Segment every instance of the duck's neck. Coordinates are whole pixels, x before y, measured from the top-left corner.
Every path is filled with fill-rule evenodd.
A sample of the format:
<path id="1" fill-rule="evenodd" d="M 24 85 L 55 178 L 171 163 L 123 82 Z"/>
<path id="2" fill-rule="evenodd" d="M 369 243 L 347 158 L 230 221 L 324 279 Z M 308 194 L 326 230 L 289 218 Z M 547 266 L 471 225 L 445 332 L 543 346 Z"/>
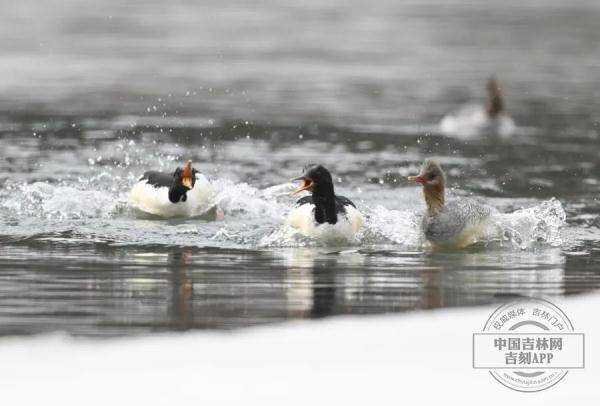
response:
<path id="1" fill-rule="evenodd" d="M 503 102 L 502 97 L 499 91 L 495 90 L 495 91 L 490 92 L 486 108 L 489 117 L 496 117 L 502 112 L 503 108 Z"/>
<path id="2" fill-rule="evenodd" d="M 314 214 L 316 222 L 320 224 L 324 223 L 335 224 L 337 223 L 337 215 L 335 207 L 335 198 L 334 189 L 332 184 L 326 184 L 322 185 L 317 185 L 314 189 L 312 195 L 315 207 Z"/>
<path id="3" fill-rule="evenodd" d="M 423 192 L 427 207 L 427 211 L 429 215 L 434 215 L 438 213 L 444 206 L 445 202 L 445 187 L 442 185 L 424 186 Z"/>
<path id="4" fill-rule="evenodd" d="M 184 202 L 187 200 L 187 190 L 183 185 L 173 184 L 169 189 L 168 197 L 170 202 L 173 203 L 177 203 L 181 201 Z"/>

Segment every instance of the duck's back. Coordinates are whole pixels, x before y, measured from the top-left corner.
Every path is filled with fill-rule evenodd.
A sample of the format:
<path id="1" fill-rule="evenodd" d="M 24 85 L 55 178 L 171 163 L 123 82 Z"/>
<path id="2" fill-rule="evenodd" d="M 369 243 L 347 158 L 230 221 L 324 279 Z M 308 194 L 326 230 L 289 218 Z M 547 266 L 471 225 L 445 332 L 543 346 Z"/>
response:
<path id="1" fill-rule="evenodd" d="M 140 177 L 139 182 L 144 182 L 156 188 L 163 187 L 169 188 L 173 182 L 173 174 L 169 173 L 154 171 L 147 171 Z"/>
<path id="2" fill-rule="evenodd" d="M 423 219 L 423 228 L 426 239 L 435 244 L 444 245 L 454 245 L 463 246 L 472 243 L 483 232 L 486 225 L 486 221 L 492 213 L 493 209 L 488 206 L 483 205 L 472 199 L 458 199 L 448 202 L 436 215 L 425 215 Z"/>
<path id="3" fill-rule="evenodd" d="M 335 196 L 335 209 L 338 216 L 338 222 L 334 225 L 330 225 L 343 236 L 350 236 L 357 232 L 364 224 L 364 219 L 362 215 L 351 200 L 343 196 Z M 315 235 L 318 225 L 315 220 L 314 213 L 315 206 L 312 196 L 305 196 L 297 201 L 295 209 L 291 211 L 288 217 L 287 223 L 301 232 L 306 235 Z"/>
<path id="4" fill-rule="evenodd" d="M 349 199 L 343 196 L 339 196 L 335 195 L 335 209 L 338 214 L 342 213 L 346 213 L 346 207 L 352 207 L 356 208 L 355 204 Z M 314 205 L 313 196 L 309 195 L 301 198 L 297 201 L 296 206 L 301 206 L 307 204 Z"/>
<path id="5" fill-rule="evenodd" d="M 198 216 L 212 208 L 211 197 L 213 193 L 213 187 L 205 176 L 201 174 L 195 174 L 195 180 L 194 187 L 186 193 L 186 198 L 174 203 L 169 200 L 169 188 L 173 181 L 173 174 L 154 171 L 149 171 L 144 173 L 137 183 L 133 187 L 130 193 L 130 201 L 135 210 L 165 218 Z"/>

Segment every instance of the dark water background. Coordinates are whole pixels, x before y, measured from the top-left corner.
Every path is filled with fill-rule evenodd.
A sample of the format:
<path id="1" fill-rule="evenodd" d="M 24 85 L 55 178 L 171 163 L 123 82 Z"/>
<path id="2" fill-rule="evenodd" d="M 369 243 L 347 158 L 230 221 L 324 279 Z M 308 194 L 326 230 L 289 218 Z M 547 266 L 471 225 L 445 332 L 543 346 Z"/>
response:
<path id="1" fill-rule="evenodd" d="M 593 1 L 373 1 L 252 1 L 36 1 L 2 2 L 0 52 L 0 334 L 24 334 L 58 329 L 84 335 L 113 335 L 195 328 L 232 328 L 291 319 L 344 314 L 368 314 L 495 302 L 516 294 L 553 297 L 600 288 L 600 123 L 600 3 Z M 420 244 L 414 218 L 423 209 L 419 190 L 403 181 L 425 156 L 439 157 L 457 194 L 482 197 L 504 212 L 538 207 L 518 217 L 520 241 L 450 253 L 432 253 Z M 323 162 L 339 178 L 337 188 L 356 202 L 369 218 L 369 227 L 358 243 L 331 247 L 284 239 L 278 231 L 293 201 L 286 196 L 285 182 L 309 162 Z M 127 192 L 139 174 L 150 168 L 170 169 L 191 157 L 215 183 L 227 215 L 224 221 L 137 219 L 128 207 Z M 484 136 L 468 140 L 443 137 L 435 129 L 442 116 L 466 103 L 481 103 L 488 75 L 500 77 L 509 112 L 519 127 L 513 136 L 504 140 Z M 567 223 L 554 235 L 556 209 L 565 210 Z M 534 227 L 525 231 L 527 216 L 535 219 Z"/>

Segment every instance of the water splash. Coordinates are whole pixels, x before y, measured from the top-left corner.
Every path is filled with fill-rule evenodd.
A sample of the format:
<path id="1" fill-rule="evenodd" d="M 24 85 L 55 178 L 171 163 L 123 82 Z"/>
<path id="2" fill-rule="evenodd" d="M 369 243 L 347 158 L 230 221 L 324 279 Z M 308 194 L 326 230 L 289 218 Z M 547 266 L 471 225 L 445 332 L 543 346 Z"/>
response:
<path id="1" fill-rule="evenodd" d="M 34 182 L 36 183 L 10 187 L 10 198 L 3 199 L 3 205 L 12 215 L 20 217 L 34 217 L 44 219 L 71 219 L 94 218 L 109 218 L 123 209 L 125 202 L 112 194 L 97 190 L 83 190 L 70 186 L 57 186 L 42 182 Z"/>
<path id="2" fill-rule="evenodd" d="M 333 247 L 356 246 L 361 244 L 360 234 L 353 236 L 343 237 L 344 232 L 340 232 L 339 223 L 334 225 L 330 224 L 321 224 L 314 230 L 315 234 L 309 237 L 304 235 L 294 228 L 286 224 L 279 225 L 273 232 L 260 239 L 259 246 L 264 248 L 281 247 Z"/>
<path id="3" fill-rule="evenodd" d="M 526 249 L 538 244 L 553 246 L 560 246 L 563 242 L 561 236 L 560 230 L 566 223 L 566 214 L 562 205 L 557 199 L 553 198 L 533 207 L 521 209 L 511 213 L 505 214 L 496 214 L 492 216 L 492 220 L 495 226 L 499 229 L 502 242 L 509 242 L 512 246 L 522 249 Z"/>
<path id="4" fill-rule="evenodd" d="M 262 190 L 254 187 L 246 183 L 235 183 L 228 179 L 220 179 L 213 182 L 216 191 L 215 204 L 222 208 L 227 216 L 246 218 L 276 219 L 282 220 L 291 206 L 291 202 L 288 195 L 290 188 L 289 184 L 278 185 Z"/>
<path id="5" fill-rule="evenodd" d="M 360 239 L 364 243 L 368 244 L 389 243 L 407 246 L 420 246 L 423 242 L 423 238 L 420 225 L 421 219 L 420 215 L 408 210 L 389 210 L 379 204 L 375 208 L 366 211 L 367 217 L 367 226 L 361 233 Z"/>
<path id="6" fill-rule="evenodd" d="M 497 248 L 514 248 L 522 250 L 542 246 L 548 246 L 557 247 L 562 245 L 561 228 L 565 226 L 566 215 L 561 203 L 554 198 L 532 207 L 517 210 L 511 213 L 499 213 L 495 211 L 484 224 L 482 230 L 474 244 L 482 243 L 490 249 Z M 389 210 L 382 206 L 377 206 L 373 209 L 368 211 L 367 227 L 360 233 L 360 240 L 362 244 L 395 244 L 410 247 L 420 247 L 427 245 L 421 230 L 421 224 L 422 214 L 409 210 Z"/>
<path id="7" fill-rule="evenodd" d="M 71 183 L 51 184 L 44 182 L 6 186 L 0 193 L 0 213 L 5 225 L 12 225 L 10 233 L 27 236 L 42 232 L 70 232 L 83 238 L 87 235 L 97 240 L 113 241 L 117 243 L 143 243 L 151 237 L 155 243 L 212 246 L 227 246 L 268 248 L 283 247 L 394 245 L 406 247 L 422 247 L 425 243 L 421 229 L 421 213 L 414 207 L 396 210 L 390 210 L 381 205 L 362 208 L 366 221 L 363 228 L 351 239 L 334 238 L 340 234 L 326 225 L 320 226 L 317 238 L 304 236 L 285 224 L 286 215 L 293 209 L 295 200 L 289 197 L 292 184 L 279 184 L 262 190 L 245 183 L 236 183 L 228 179 L 220 179 L 213 182 L 215 189 L 214 202 L 225 212 L 225 217 L 211 225 L 203 219 L 181 220 L 180 224 L 137 219 L 129 207 L 127 196 L 128 188 L 106 189 L 114 175 L 100 174 L 94 181 Z M 541 245 L 560 246 L 562 242 L 560 229 L 565 223 L 565 212 L 559 200 L 553 199 L 532 207 L 518 210 L 512 213 L 492 215 L 482 242 L 490 247 L 525 249 Z M 119 232 L 111 232 L 105 222 L 119 222 Z M 41 219 L 47 222 L 34 222 L 34 228 L 24 226 L 29 219 Z M 181 238 L 185 230 L 194 230 L 192 235 Z M 131 182 L 131 179 L 121 178 L 117 182 Z M 101 184 L 104 189 L 88 190 Z M 104 225 L 99 229 L 94 228 L 98 221 Z M 64 220 L 74 220 L 67 224 Z"/>

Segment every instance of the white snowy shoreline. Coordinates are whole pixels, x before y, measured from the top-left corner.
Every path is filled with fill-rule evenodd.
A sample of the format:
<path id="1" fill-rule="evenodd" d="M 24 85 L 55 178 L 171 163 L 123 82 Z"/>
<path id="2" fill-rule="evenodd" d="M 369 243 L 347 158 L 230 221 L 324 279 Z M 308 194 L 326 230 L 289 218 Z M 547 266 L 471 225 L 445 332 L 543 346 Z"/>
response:
<path id="1" fill-rule="evenodd" d="M 600 295 L 594 294 L 553 300 L 570 318 L 576 330 L 586 334 L 586 369 L 570 371 L 562 382 L 547 390 L 536 393 L 519 393 L 503 387 L 485 371 L 472 369 L 472 333 L 479 332 L 496 306 L 413 312 L 386 316 L 340 317 L 239 330 L 231 333 L 201 331 L 179 334 L 165 334 L 108 340 L 76 339 L 60 334 L 0 339 L 0 399 L 3 405 L 44 404 L 72 405 L 175 404 L 207 405 L 228 404 L 286 405 L 293 404 L 383 404 L 434 403 L 500 405 L 520 404 L 537 405 L 597 405 L 600 399 L 596 385 L 600 376 L 600 354 L 596 345 L 600 331 L 600 321 L 596 313 L 600 306 Z"/>

